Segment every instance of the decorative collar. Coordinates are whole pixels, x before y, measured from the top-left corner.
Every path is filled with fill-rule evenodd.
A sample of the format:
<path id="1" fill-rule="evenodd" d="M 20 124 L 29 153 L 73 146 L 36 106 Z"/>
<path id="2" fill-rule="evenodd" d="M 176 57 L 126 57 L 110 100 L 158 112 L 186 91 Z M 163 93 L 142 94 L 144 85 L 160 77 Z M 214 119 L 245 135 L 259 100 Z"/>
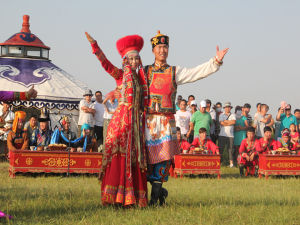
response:
<path id="1" fill-rule="evenodd" d="M 168 68 L 169 67 L 171 67 L 166 63 L 162 64 L 154 63 L 151 65 L 153 66 L 155 71 L 160 71 L 158 70 L 162 71 Z"/>

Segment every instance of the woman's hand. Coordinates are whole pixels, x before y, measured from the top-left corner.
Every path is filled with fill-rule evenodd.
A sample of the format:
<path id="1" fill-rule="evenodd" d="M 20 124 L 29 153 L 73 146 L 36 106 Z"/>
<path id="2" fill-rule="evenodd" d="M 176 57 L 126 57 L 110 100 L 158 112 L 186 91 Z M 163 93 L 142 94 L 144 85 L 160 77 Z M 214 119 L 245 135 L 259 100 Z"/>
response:
<path id="1" fill-rule="evenodd" d="M 95 43 L 95 41 L 86 31 L 85 34 L 88 40 L 91 44 Z"/>
<path id="2" fill-rule="evenodd" d="M 37 96 L 37 92 L 34 88 L 34 84 L 29 90 L 29 91 L 26 92 L 28 97 L 28 100 L 32 98 L 36 98 Z"/>
<path id="3" fill-rule="evenodd" d="M 223 49 L 224 50 L 219 50 L 219 46 L 216 46 L 216 57 L 219 62 L 222 62 L 224 57 L 227 52 L 228 52 L 229 48 Z"/>

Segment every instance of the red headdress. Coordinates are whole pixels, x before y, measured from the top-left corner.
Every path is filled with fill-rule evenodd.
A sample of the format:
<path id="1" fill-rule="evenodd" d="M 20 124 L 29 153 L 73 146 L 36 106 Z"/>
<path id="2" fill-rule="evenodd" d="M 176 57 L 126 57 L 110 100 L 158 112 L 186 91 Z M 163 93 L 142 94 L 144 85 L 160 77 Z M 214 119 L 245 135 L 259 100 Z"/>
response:
<path id="1" fill-rule="evenodd" d="M 134 50 L 140 52 L 143 47 L 144 41 L 142 37 L 138 35 L 130 35 L 122 38 L 117 41 L 116 46 L 119 53 L 122 57 L 123 58 L 129 51 L 133 51 Z"/>

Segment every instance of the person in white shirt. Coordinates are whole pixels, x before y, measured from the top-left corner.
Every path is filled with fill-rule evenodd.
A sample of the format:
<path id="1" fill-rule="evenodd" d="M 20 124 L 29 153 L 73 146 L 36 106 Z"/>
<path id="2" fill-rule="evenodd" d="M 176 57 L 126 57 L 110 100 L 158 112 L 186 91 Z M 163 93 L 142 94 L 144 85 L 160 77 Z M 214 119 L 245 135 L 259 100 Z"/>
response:
<path id="1" fill-rule="evenodd" d="M 191 117 L 191 113 L 190 112 L 186 110 L 187 105 L 187 101 L 185 100 L 181 100 L 180 105 L 179 103 L 180 108 L 181 109 L 177 111 L 175 115 L 176 125 L 176 127 L 179 127 L 181 131 L 181 135 L 184 137 L 186 137 L 186 135 L 189 130 L 189 125 Z"/>
<path id="2" fill-rule="evenodd" d="M 187 106 L 186 110 L 191 112 L 192 114 L 192 104 L 190 103 L 195 102 L 195 98 L 194 95 L 189 95 L 188 98 Z"/>
<path id="3" fill-rule="evenodd" d="M 102 92 L 100 91 L 96 91 L 95 94 L 96 101 L 94 103 L 95 114 L 94 115 L 95 124 L 94 125 L 94 132 L 96 137 L 98 148 L 99 146 L 102 150 L 103 142 L 103 119 L 105 109 L 104 108 L 102 96 Z"/>
<path id="4" fill-rule="evenodd" d="M 83 96 L 84 96 L 84 99 L 80 101 L 79 107 L 79 111 L 78 130 L 78 137 L 82 136 L 81 135 L 81 126 L 86 123 L 87 124 L 91 126 L 91 132 L 93 132 L 94 121 L 94 117 L 95 111 L 93 102 L 91 100 L 93 95 L 91 90 L 86 90 Z"/>
<path id="5" fill-rule="evenodd" d="M 233 167 L 234 153 L 233 142 L 234 144 L 234 126 L 236 122 L 236 118 L 235 114 L 232 114 L 231 111 L 232 107 L 230 102 L 226 102 L 224 105 L 224 112 L 220 115 L 219 119 L 220 123 L 220 132 L 218 140 L 219 140 L 219 142 L 220 154 L 222 158 L 222 154 L 226 146 L 228 151 L 229 157 L 230 167 L 232 168 Z"/>
<path id="6" fill-rule="evenodd" d="M 108 125 L 110 122 L 115 111 L 118 106 L 118 102 L 116 98 L 115 99 L 114 91 L 113 91 L 108 94 L 107 95 L 103 102 L 104 109 L 103 122 L 103 138 L 104 142 L 105 142 L 107 130 Z M 103 146 L 104 148 L 104 145 Z"/>

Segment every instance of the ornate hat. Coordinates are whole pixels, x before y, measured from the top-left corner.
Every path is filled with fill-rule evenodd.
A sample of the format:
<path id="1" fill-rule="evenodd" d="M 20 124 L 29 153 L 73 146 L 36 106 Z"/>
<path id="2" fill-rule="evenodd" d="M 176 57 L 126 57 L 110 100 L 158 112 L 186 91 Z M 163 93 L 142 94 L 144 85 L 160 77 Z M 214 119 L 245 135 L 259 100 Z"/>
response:
<path id="1" fill-rule="evenodd" d="M 70 121 L 70 120 L 68 116 L 63 116 L 61 124 L 64 125 L 71 122 Z"/>
<path id="2" fill-rule="evenodd" d="M 119 53 L 122 57 L 123 58 L 129 51 L 133 51 L 134 50 L 140 52 L 143 47 L 144 41 L 142 37 L 138 35 L 130 35 L 122 38 L 117 41 L 116 46 Z"/>
<path id="3" fill-rule="evenodd" d="M 13 132 L 16 132 L 18 123 L 20 119 L 21 120 L 24 121 L 26 117 L 26 112 L 22 111 L 16 111 L 15 113 L 15 117 L 13 122 L 13 126 L 12 128 Z"/>
<path id="4" fill-rule="evenodd" d="M 290 132 L 288 128 L 284 128 L 286 129 L 283 129 L 281 133 L 283 137 L 284 136 L 290 136 Z"/>
<path id="5" fill-rule="evenodd" d="M 39 122 L 45 122 L 50 121 L 49 114 L 48 110 L 45 108 L 43 108 L 41 112 L 41 114 L 39 118 L 38 119 Z"/>
<path id="6" fill-rule="evenodd" d="M 155 37 L 151 38 L 152 50 L 156 45 L 161 44 L 167 44 L 165 45 L 169 46 L 169 37 L 166 35 L 161 34 L 159 30 L 158 29 L 157 35 Z"/>

